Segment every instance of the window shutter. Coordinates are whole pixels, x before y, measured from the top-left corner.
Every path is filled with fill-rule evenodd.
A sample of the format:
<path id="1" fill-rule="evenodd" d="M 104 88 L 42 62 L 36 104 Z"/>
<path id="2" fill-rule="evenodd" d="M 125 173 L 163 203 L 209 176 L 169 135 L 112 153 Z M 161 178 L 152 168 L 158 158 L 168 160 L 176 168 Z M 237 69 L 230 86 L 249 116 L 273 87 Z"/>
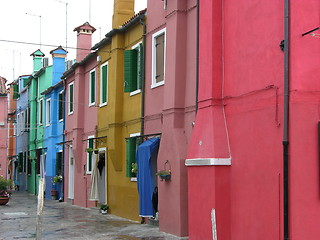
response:
<path id="1" fill-rule="evenodd" d="M 63 97 L 63 93 L 59 93 L 59 101 L 58 105 L 59 107 L 58 111 L 59 117 L 58 115 L 59 120 L 62 120 L 63 119 L 64 111 L 64 104 Z"/>
<path id="2" fill-rule="evenodd" d="M 93 152 L 89 152 L 88 155 L 89 153 L 88 167 L 88 171 L 92 171 L 92 156 Z M 89 139 L 88 148 L 93 148 L 94 146 L 94 144 L 93 139 Z"/>
<path id="3" fill-rule="evenodd" d="M 94 103 L 95 101 L 95 71 L 94 71 L 92 72 L 91 73 L 91 96 L 90 103 Z"/>
<path id="4" fill-rule="evenodd" d="M 142 80 L 144 68 L 143 63 L 143 45 L 140 43 L 138 47 L 138 51 L 137 64 L 137 75 L 138 73 L 137 80 L 137 89 L 142 89 Z"/>
<path id="5" fill-rule="evenodd" d="M 13 91 L 14 91 L 13 95 L 13 99 L 15 99 L 19 98 L 19 85 L 15 84 L 14 86 L 13 84 Z"/>
<path id="6" fill-rule="evenodd" d="M 136 161 L 135 154 L 136 156 L 136 138 L 128 138 L 126 141 L 126 176 L 128 177 L 132 177 L 133 175 L 133 173 L 131 171 L 132 167 L 132 163 L 135 163 Z"/>
<path id="7" fill-rule="evenodd" d="M 101 85 L 102 89 L 102 101 L 100 102 L 104 103 L 107 102 L 107 79 L 108 69 L 108 65 L 104 65 L 102 68 L 102 87 Z"/>
<path id="8" fill-rule="evenodd" d="M 125 50 L 124 53 L 124 92 L 129 92 L 133 91 L 137 89 L 137 52 L 134 48 L 133 50 Z"/>
<path id="9" fill-rule="evenodd" d="M 27 83 L 29 80 L 29 78 L 25 78 L 23 81 L 23 85 L 24 83 L 23 87 L 26 87 Z"/>
<path id="10" fill-rule="evenodd" d="M 62 173 L 62 152 L 57 152 L 56 155 L 56 175 L 61 175 Z"/>
<path id="11" fill-rule="evenodd" d="M 69 92 L 69 112 L 73 112 L 73 85 L 74 84 L 70 85 Z"/>

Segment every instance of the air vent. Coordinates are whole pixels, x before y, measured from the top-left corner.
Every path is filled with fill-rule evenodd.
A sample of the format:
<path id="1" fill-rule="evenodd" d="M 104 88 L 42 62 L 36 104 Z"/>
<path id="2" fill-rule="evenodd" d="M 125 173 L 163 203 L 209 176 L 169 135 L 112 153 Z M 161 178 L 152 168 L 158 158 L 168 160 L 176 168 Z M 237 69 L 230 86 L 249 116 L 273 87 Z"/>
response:
<path id="1" fill-rule="evenodd" d="M 47 67 L 49 64 L 49 59 L 47 58 L 43 58 L 43 67 Z"/>

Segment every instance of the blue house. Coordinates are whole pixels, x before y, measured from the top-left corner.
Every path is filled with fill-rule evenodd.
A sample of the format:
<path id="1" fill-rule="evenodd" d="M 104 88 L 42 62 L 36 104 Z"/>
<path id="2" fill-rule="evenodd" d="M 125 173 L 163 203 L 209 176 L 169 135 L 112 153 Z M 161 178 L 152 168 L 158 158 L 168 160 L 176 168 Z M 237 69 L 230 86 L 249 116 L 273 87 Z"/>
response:
<path id="1" fill-rule="evenodd" d="M 16 109 L 15 134 L 16 136 L 16 149 L 17 161 L 15 162 L 15 166 L 14 181 L 16 186 L 19 186 L 20 191 L 26 191 L 28 187 L 27 182 L 27 177 L 31 172 L 31 167 L 29 159 L 29 151 L 28 146 L 29 140 L 30 114 L 28 102 L 28 90 L 27 83 L 29 79 L 30 75 L 19 76 L 21 77 L 14 81 L 14 98 L 17 102 Z"/>
<path id="2" fill-rule="evenodd" d="M 46 162 L 45 166 L 46 178 L 46 186 L 45 197 L 48 199 L 53 199 L 52 190 L 57 190 L 57 199 L 63 198 L 62 180 L 63 178 L 63 144 L 58 144 L 64 142 L 64 137 L 63 133 L 64 129 L 64 108 L 65 104 L 64 95 L 64 89 L 63 80 L 60 79 L 65 69 L 65 58 L 67 53 L 61 46 L 49 52 L 51 53 L 53 58 L 52 63 L 52 79 L 51 86 L 44 90 L 41 94 L 45 96 L 44 100 L 44 148 L 46 151 Z M 54 179 L 59 181 L 54 184 Z"/>

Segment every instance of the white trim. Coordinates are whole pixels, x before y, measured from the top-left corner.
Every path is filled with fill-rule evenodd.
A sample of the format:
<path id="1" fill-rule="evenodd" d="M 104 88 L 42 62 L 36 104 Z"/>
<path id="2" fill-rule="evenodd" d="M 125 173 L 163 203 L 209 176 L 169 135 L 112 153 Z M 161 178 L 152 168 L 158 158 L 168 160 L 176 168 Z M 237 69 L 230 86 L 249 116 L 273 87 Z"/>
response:
<path id="1" fill-rule="evenodd" d="M 68 115 L 69 115 L 73 114 L 74 110 L 74 93 L 75 91 L 74 86 L 74 82 L 72 82 L 68 84 Z M 71 112 L 70 109 L 70 102 L 71 104 L 70 97 L 70 88 L 71 84 L 73 87 L 73 93 L 72 106 L 73 110 Z"/>
<path id="2" fill-rule="evenodd" d="M 39 124 L 37 125 L 41 126 L 43 125 L 44 115 L 43 113 L 44 109 L 44 98 L 40 98 L 38 102 L 39 104 L 38 106 L 39 110 L 38 115 L 39 113 L 38 118 L 38 120 Z M 41 106 L 42 104 L 42 108 L 41 110 Z M 41 116 L 43 117 L 40 117 Z"/>
<path id="3" fill-rule="evenodd" d="M 94 69 L 90 71 L 89 74 L 89 106 L 94 106 L 96 101 L 96 77 L 97 73 L 96 75 L 96 70 Z M 94 88 L 95 87 L 94 91 L 95 95 L 94 98 L 94 102 L 91 102 L 91 90 L 92 88 L 91 79 L 92 81 L 91 76 L 92 72 L 94 72 L 95 77 L 94 81 L 95 79 L 95 84 Z"/>
<path id="4" fill-rule="evenodd" d="M 140 132 L 136 133 L 130 134 L 130 137 L 133 137 L 140 136 Z"/>
<path id="5" fill-rule="evenodd" d="M 108 101 L 108 76 L 109 70 L 108 61 L 103 64 L 101 64 L 100 69 L 100 103 L 99 107 L 101 107 L 107 105 Z M 103 77 L 102 72 L 102 68 L 105 66 L 107 66 L 107 70 L 106 83 L 106 102 L 102 102 L 103 93 L 102 86 Z"/>
<path id="6" fill-rule="evenodd" d="M 47 98 L 49 99 L 46 99 L 46 112 L 45 110 L 46 115 L 46 119 L 45 123 L 46 121 L 46 126 L 50 126 L 51 116 L 51 98 Z M 49 105 L 49 110 L 48 108 Z"/>
<path id="7" fill-rule="evenodd" d="M 193 159 L 186 159 L 185 164 L 187 166 L 231 166 L 231 158 L 197 158 Z"/>
<path id="8" fill-rule="evenodd" d="M 137 89 L 131 92 L 130 92 L 129 96 L 133 96 L 138 94 L 141 93 L 141 89 L 139 88 L 138 87 L 138 72 L 137 75 L 137 80 L 136 78 L 137 85 Z M 142 41 L 141 41 L 137 43 L 131 47 L 132 50 L 135 49 L 139 48 L 137 49 L 140 50 L 139 47 L 140 44 L 142 44 Z M 143 65 L 142 67 L 141 65 L 142 69 L 144 69 Z M 138 61 L 141 59 L 137 59 Z"/>
<path id="9" fill-rule="evenodd" d="M 166 28 L 164 28 L 159 31 L 153 34 L 152 37 L 152 74 L 151 88 L 154 88 L 159 86 L 164 85 L 165 81 L 165 74 L 166 56 Z M 164 80 L 158 83 L 155 82 L 156 66 L 156 60 L 155 43 L 155 39 L 160 35 L 161 35 L 164 34 Z"/>
<path id="10" fill-rule="evenodd" d="M 141 89 L 137 89 L 137 90 L 130 92 L 130 96 L 133 96 L 138 94 L 141 93 Z"/>

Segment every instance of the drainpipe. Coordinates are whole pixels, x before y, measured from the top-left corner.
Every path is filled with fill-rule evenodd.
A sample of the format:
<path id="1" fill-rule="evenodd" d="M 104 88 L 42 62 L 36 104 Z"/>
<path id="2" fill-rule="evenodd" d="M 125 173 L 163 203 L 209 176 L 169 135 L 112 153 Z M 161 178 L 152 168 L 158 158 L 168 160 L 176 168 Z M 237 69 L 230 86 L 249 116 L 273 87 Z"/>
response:
<path id="1" fill-rule="evenodd" d="M 36 152 L 37 144 L 36 142 L 37 138 L 37 130 L 38 110 L 37 98 L 38 88 L 38 80 L 40 79 L 36 78 L 35 79 L 36 88 L 35 105 L 35 127 L 36 125 L 35 130 L 34 147 L 35 145 L 34 150 L 34 152 L 36 156 L 34 173 L 35 173 L 35 195 L 37 195 L 36 191 L 37 183 L 37 165 L 36 167 L 37 161 L 37 156 Z"/>
<path id="2" fill-rule="evenodd" d="M 66 117 L 66 103 L 65 99 L 66 93 L 66 88 L 65 79 L 63 79 L 63 102 L 64 106 L 63 111 L 63 127 L 62 142 L 63 140 L 62 149 L 62 168 L 61 166 L 62 171 L 61 175 L 63 176 L 62 181 L 61 197 L 62 198 L 58 200 L 64 201 L 64 192 L 65 174 L 64 168 L 65 164 L 65 144 L 66 138 L 64 133 L 65 129 Z"/>
<path id="3" fill-rule="evenodd" d="M 283 181 L 284 187 L 284 194 L 283 198 L 284 202 L 283 204 L 284 210 L 284 240 L 289 240 L 289 156 L 288 147 L 289 143 L 288 139 L 289 131 L 288 127 L 289 123 L 289 0 L 284 0 L 284 124 L 283 147 L 283 173 L 284 177 Z"/>
<path id="4" fill-rule="evenodd" d="M 199 22 L 200 2 L 201 1 L 197 0 L 197 5 L 196 28 L 196 114 L 198 110 L 198 98 L 199 92 L 198 94 L 199 86 Z"/>
<path id="5" fill-rule="evenodd" d="M 143 26 L 143 44 L 142 42 L 143 48 L 143 52 L 142 59 L 143 57 L 142 63 L 143 61 L 142 68 L 142 79 L 141 88 L 142 93 L 141 106 L 141 135 L 144 135 L 144 121 L 145 103 L 144 105 L 145 97 L 145 65 L 146 47 L 146 25 L 140 17 L 139 23 Z"/>

